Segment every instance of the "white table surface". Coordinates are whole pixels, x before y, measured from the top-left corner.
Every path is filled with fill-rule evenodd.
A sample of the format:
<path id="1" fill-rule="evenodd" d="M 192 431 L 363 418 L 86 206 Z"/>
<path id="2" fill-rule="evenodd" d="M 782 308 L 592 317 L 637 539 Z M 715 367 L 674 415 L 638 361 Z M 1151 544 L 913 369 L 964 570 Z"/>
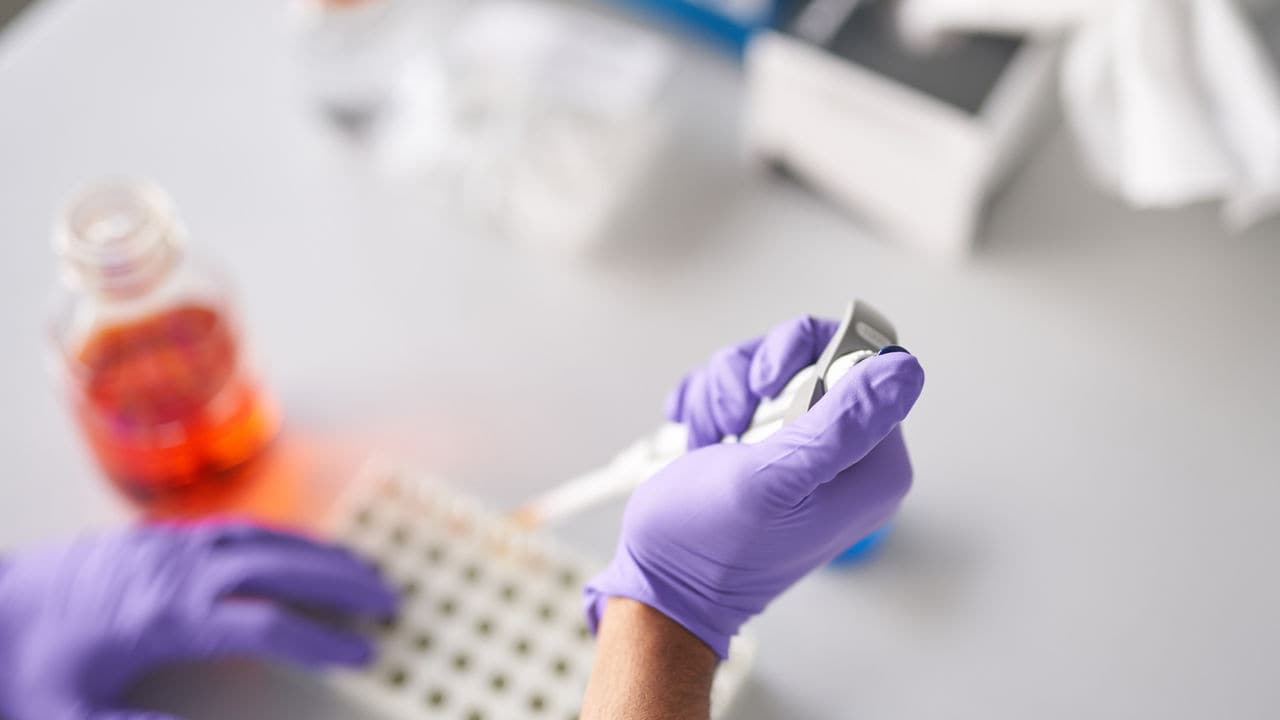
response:
<path id="1" fill-rule="evenodd" d="M 567 257 L 469 236 L 431 211 L 421 188 L 384 181 L 321 126 L 297 98 L 282 5 L 258 0 L 60 0 L 45 3 L 0 36 L 0 453 L 0 548 L 124 521 L 126 511 L 97 476 L 43 367 L 45 301 L 55 278 L 47 231 L 70 187 L 106 172 L 153 175 L 175 194 L 197 243 L 219 257 L 238 281 L 256 350 L 288 415 L 284 465 L 296 482 L 265 505 L 310 514 L 300 482 L 337 483 L 366 449 L 383 448 L 504 506 L 597 463 L 658 421 L 662 396 L 682 371 L 723 345 L 802 312 L 834 314 L 852 294 L 871 299 L 889 314 L 928 372 L 925 394 L 908 424 L 917 484 L 881 557 L 859 570 L 820 572 L 775 604 L 757 625 L 763 656 L 738 718 L 1265 718 L 1280 709 L 1280 382 L 1280 224 L 1272 222 L 1235 237 L 1224 233 L 1211 206 L 1141 215 L 1087 185 L 1061 132 L 1053 132 L 994 208 L 986 238 L 968 264 L 933 265 L 862 232 L 838 212 L 790 183 L 743 171 L 734 141 L 741 84 L 732 63 L 687 47 L 677 88 L 683 148 L 635 214 L 594 254 Z M 140 697 L 191 718 L 361 717 L 306 676 L 247 664 L 152 679 Z M 563 527 L 563 537 L 604 558 L 616 532 L 617 507 Z"/>

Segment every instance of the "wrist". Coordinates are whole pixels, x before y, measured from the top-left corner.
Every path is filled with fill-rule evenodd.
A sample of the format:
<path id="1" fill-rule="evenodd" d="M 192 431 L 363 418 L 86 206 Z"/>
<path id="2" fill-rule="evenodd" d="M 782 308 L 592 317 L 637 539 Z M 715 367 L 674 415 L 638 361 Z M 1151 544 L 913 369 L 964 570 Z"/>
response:
<path id="1" fill-rule="evenodd" d="M 596 656 L 581 715 L 586 720 L 644 718 L 648 720 L 689 720 L 709 717 L 711 689 L 718 659 L 709 646 L 663 613 L 645 604 L 628 598 L 611 597 L 605 599 L 599 627 Z"/>
<path id="2" fill-rule="evenodd" d="M 589 581 L 583 591 L 587 624 L 598 636 L 610 599 L 619 598 L 638 602 L 663 616 L 703 643 L 721 660 L 727 658 L 731 639 L 751 614 L 717 604 L 687 583 L 677 583 L 667 578 L 663 573 L 646 570 L 633 560 L 633 554 L 621 547 L 607 569 Z"/>

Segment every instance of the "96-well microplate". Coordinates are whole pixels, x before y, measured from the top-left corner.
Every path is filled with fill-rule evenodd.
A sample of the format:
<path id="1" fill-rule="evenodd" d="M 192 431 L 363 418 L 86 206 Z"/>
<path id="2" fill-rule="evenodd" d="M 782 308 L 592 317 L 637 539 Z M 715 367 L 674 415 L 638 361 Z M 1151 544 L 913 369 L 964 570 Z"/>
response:
<path id="1" fill-rule="evenodd" d="M 392 466 L 370 466 L 338 503 L 332 527 L 340 540 L 376 563 L 403 592 L 400 616 L 376 627 L 380 654 L 373 666 L 360 672 L 335 672 L 331 680 L 337 688 L 394 720 L 576 720 L 591 665 L 595 642 L 583 619 L 581 583 L 600 567 L 540 534 L 530 533 L 444 485 Z M 721 664 L 712 691 L 713 718 L 722 718 L 747 675 L 754 655 L 754 642 L 741 637 L 734 640 L 730 658 Z"/>

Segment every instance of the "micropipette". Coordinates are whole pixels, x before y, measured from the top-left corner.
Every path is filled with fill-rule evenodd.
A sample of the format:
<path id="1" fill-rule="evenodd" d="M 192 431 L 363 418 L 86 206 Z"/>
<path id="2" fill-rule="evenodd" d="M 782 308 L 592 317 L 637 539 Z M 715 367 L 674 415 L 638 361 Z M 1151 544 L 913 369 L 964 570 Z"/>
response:
<path id="1" fill-rule="evenodd" d="M 882 314 L 865 302 L 851 301 L 840 325 L 816 362 L 797 373 L 777 396 L 761 400 L 746 431 L 739 436 L 726 438 L 724 442 L 754 443 L 764 440 L 785 424 L 804 414 L 841 378 L 855 365 L 897 342 L 897 332 Z M 615 456 L 607 465 L 559 485 L 531 500 L 513 514 L 515 521 L 526 527 L 536 527 L 556 522 L 629 492 L 688 450 L 688 434 L 683 424 L 669 423 L 640 439 Z"/>

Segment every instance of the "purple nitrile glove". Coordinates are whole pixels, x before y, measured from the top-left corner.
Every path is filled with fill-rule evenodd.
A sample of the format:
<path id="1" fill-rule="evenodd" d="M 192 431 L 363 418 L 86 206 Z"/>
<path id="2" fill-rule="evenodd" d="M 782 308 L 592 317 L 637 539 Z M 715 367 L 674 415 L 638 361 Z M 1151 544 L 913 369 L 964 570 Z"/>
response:
<path id="1" fill-rule="evenodd" d="M 718 443 L 728 436 L 741 435 L 749 426 L 760 400 L 776 396 L 794 375 L 804 368 L 815 363 L 840 325 L 834 320 L 804 316 L 785 322 L 763 335 L 717 351 L 705 366 L 687 374 L 666 399 L 666 414 L 669 420 L 684 424 L 688 430 L 690 450 Z"/>
<path id="2" fill-rule="evenodd" d="M 911 484 L 911 468 L 899 426 L 921 393 L 924 374 L 914 355 L 893 351 L 856 364 L 809 412 L 758 444 L 715 444 L 723 435 L 743 432 L 759 399 L 779 392 L 794 373 L 815 361 L 837 326 L 829 321 L 805 318 L 782 325 L 764 337 L 717 354 L 708 368 L 687 378 L 668 405 L 672 418 L 689 424 L 692 446 L 703 446 L 670 464 L 637 490 L 626 507 L 618 549 L 609 567 L 589 582 L 585 592 L 589 624 L 597 628 L 607 597 L 620 596 L 638 600 L 666 614 L 726 658 L 729 641 L 744 623 L 795 582 L 883 524 L 893 514 Z"/>
<path id="3" fill-rule="evenodd" d="M 239 521 L 207 521 L 188 525 L 146 525 L 108 535 L 84 538 L 18 554 L 0 561 L 0 716 L 8 720 L 164 720 L 168 716 L 118 707 L 123 692 L 144 674 L 167 663 L 228 657 L 257 657 L 292 661 L 308 666 L 364 664 L 371 656 L 371 645 L 361 636 L 312 621 L 286 608 L 290 605 L 349 614 L 385 615 L 394 612 L 397 600 L 372 567 L 345 550 Z"/>

